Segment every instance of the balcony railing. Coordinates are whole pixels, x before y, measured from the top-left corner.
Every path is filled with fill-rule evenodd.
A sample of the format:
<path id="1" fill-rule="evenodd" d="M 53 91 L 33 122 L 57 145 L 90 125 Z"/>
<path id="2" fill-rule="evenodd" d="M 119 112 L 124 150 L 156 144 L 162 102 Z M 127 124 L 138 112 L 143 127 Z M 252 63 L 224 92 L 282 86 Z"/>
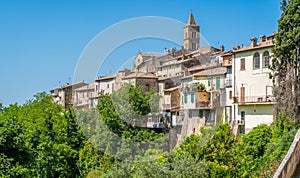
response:
<path id="1" fill-rule="evenodd" d="M 147 122 L 147 128 L 163 128 L 164 127 L 164 123 L 162 122 Z"/>
<path id="2" fill-rule="evenodd" d="M 211 103 L 210 101 L 206 100 L 207 101 L 203 100 L 201 101 L 196 101 L 196 108 L 199 109 L 211 109 L 212 108 Z"/>
<path id="3" fill-rule="evenodd" d="M 227 88 L 232 87 L 232 79 L 227 79 L 225 84 Z"/>
<path id="4" fill-rule="evenodd" d="M 234 97 L 233 100 L 234 98 L 234 103 L 271 103 L 275 102 L 275 97 L 273 96 L 246 96 L 244 97 Z"/>

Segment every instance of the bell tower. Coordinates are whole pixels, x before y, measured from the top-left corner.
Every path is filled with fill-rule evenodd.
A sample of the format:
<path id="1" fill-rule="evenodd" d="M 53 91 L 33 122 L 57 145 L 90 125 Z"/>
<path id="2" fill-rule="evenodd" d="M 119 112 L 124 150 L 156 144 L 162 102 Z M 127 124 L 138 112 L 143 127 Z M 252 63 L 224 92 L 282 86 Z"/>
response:
<path id="1" fill-rule="evenodd" d="M 191 11 L 190 14 L 187 26 L 184 27 L 184 48 L 190 51 L 194 51 L 198 49 L 200 46 L 200 26 L 197 26 L 193 15 Z"/>

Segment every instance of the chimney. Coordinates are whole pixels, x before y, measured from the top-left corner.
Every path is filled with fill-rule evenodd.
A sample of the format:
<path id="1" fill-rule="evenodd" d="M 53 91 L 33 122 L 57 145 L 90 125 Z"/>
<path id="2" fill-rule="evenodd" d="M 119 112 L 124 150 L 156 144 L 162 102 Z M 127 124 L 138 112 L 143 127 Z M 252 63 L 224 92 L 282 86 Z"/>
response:
<path id="1" fill-rule="evenodd" d="M 224 45 L 221 45 L 220 50 L 222 52 L 224 52 L 225 48 L 224 49 Z"/>
<path id="2" fill-rule="evenodd" d="M 257 39 L 258 38 L 254 37 L 252 38 L 251 39 L 251 47 L 253 47 L 257 46 Z"/>
<path id="3" fill-rule="evenodd" d="M 232 49 L 235 50 L 239 50 L 240 48 L 239 44 L 238 46 L 236 46 Z"/>
<path id="4" fill-rule="evenodd" d="M 266 40 L 266 35 L 261 35 L 260 38 L 260 42 L 265 42 Z"/>

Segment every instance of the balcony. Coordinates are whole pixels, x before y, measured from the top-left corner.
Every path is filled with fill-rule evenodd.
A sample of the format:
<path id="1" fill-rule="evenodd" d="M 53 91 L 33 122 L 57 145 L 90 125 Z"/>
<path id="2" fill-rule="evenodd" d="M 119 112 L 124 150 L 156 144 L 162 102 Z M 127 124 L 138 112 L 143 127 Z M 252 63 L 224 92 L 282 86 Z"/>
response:
<path id="1" fill-rule="evenodd" d="M 232 87 L 232 79 L 227 79 L 225 84 L 226 86 L 226 88 L 228 88 Z"/>
<path id="2" fill-rule="evenodd" d="M 272 103 L 276 102 L 274 96 L 246 96 L 244 97 L 233 97 L 234 103 L 244 104 L 251 103 L 263 103 L 261 104 L 266 103 L 264 104 L 268 103 Z"/>
<path id="3" fill-rule="evenodd" d="M 196 108 L 199 109 L 211 109 L 212 107 L 211 108 L 210 93 L 208 92 L 196 92 Z"/>
<path id="4" fill-rule="evenodd" d="M 196 104 L 196 108 L 199 109 L 211 109 L 212 107 L 211 102 L 209 100 L 203 101 L 205 100 L 201 101 L 197 101 Z"/>
<path id="5" fill-rule="evenodd" d="M 147 122 L 147 128 L 163 128 L 164 127 L 164 123 L 162 122 Z"/>

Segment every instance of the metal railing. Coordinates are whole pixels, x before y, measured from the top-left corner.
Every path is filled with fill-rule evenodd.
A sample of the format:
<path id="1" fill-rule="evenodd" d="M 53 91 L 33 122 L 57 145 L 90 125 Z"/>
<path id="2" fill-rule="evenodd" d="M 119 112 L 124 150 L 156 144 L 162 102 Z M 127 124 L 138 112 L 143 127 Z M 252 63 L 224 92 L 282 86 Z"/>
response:
<path id="1" fill-rule="evenodd" d="M 271 103 L 275 102 L 275 97 L 273 96 L 247 96 L 243 97 L 234 97 L 233 100 L 234 98 L 234 103 L 243 103 L 241 104 L 246 103 Z"/>
<path id="2" fill-rule="evenodd" d="M 227 79 L 225 84 L 227 88 L 230 87 L 232 87 L 232 79 Z"/>

